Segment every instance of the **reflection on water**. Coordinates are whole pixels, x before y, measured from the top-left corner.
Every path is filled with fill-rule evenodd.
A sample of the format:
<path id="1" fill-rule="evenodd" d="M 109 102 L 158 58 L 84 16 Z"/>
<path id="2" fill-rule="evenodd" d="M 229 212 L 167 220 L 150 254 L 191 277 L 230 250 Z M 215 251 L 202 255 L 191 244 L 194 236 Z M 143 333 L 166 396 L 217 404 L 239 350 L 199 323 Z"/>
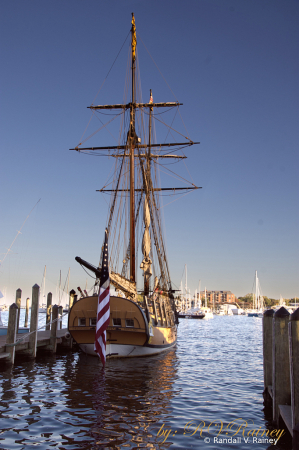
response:
<path id="1" fill-rule="evenodd" d="M 1 419 L 0 445 L 7 449 L 26 448 L 39 444 L 44 448 L 118 448 L 125 443 L 128 448 L 146 446 L 150 448 L 156 448 L 157 438 L 155 424 L 168 413 L 171 399 L 174 395 L 173 384 L 176 379 L 177 358 L 174 349 L 162 355 L 149 358 L 134 358 L 126 360 L 112 360 L 108 361 L 104 372 L 98 359 L 80 353 L 40 357 L 35 361 L 22 360 L 18 358 L 16 366 L 2 371 Z"/>
<path id="2" fill-rule="evenodd" d="M 170 449 L 248 449 L 241 431 L 237 434 L 241 440 L 238 444 L 228 443 L 217 444 L 212 441 L 222 425 L 222 436 L 229 430 L 228 437 L 235 429 L 231 424 L 242 420 L 249 424 L 247 429 L 270 428 L 269 416 L 265 418 L 262 401 L 263 380 L 262 367 L 262 338 L 261 319 L 223 316 L 208 321 L 182 320 L 179 326 L 178 344 L 176 348 L 158 356 L 108 361 L 104 371 L 98 359 L 79 353 L 63 353 L 55 355 L 39 355 L 35 361 L 16 357 L 16 365 L 12 368 L 0 362 L 0 416 L 1 420 L 0 449 L 34 449 L 37 445 L 42 449 L 132 449 L 137 448 Z M 290 439 L 283 437 L 273 449 L 290 449 Z M 251 448 L 265 449 L 271 448 L 268 443 L 252 444 Z M 210 422 L 215 423 L 208 429 Z"/>

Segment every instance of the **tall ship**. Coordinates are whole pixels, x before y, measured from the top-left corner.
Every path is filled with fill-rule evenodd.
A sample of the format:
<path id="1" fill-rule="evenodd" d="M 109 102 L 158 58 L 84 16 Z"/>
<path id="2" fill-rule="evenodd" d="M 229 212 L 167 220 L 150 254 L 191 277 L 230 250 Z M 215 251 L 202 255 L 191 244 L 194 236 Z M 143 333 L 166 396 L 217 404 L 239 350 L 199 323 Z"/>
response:
<path id="1" fill-rule="evenodd" d="M 84 147 L 82 143 L 70 150 L 96 155 L 113 156 L 115 163 L 111 184 L 107 182 L 100 192 L 111 196 L 106 227 L 108 235 L 110 284 L 115 288 L 110 297 L 110 321 L 107 329 L 106 346 L 106 358 L 143 356 L 156 354 L 175 346 L 177 338 L 178 315 L 175 302 L 175 291 L 171 279 L 166 252 L 165 238 L 161 214 L 161 195 L 175 195 L 199 189 L 194 183 L 185 181 L 184 187 L 162 187 L 159 183 L 159 168 L 164 167 L 165 162 L 178 162 L 187 157 L 183 154 L 177 155 L 173 153 L 198 143 L 175 131 L 171 125 L 166 125 L 166 137 L 172 138 L 158 143 L 155 131 L 155 123 L 163 122 L 161 111 L 173 110 L 177 113 L 180 105 L 179 101 L 169 102 L 153 102 L 153 91 L 149 90 L 149 102 L 143 103 L 141 96 L 141 88 L 138 67 L 136 28 L 134 15 L 132 14 L 128 71 L 125 87 L 127 96 L 122 104 L 100 105 L 93 104 L 89 107 L 94 114 L 109 114 L 109 122 L 116 117 L 120 118 L 120 136 L 118 145 Z M 70 309 L 68 326 L 69 332 L 85 353 L 95 355 L 94 347 L 97 313 L 99 282 L 101 275 L 101 267 L 91 264 L 80 257 L 76 257 L 77 262 L 95 274 L 95 286 L 91 296 L 82 293 L 81 297 Z"/>

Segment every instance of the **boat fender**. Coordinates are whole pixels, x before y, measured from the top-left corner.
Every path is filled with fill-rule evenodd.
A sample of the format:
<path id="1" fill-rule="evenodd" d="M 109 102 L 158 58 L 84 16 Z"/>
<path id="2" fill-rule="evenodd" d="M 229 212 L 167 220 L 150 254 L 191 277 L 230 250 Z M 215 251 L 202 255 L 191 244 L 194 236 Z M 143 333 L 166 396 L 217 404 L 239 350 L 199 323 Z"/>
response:
<path id="1" fill-rule="evenodd" d="M 71 335 L 68 331 L 67 331 L 64 336 L 66 339 L 70 339 Z"/>

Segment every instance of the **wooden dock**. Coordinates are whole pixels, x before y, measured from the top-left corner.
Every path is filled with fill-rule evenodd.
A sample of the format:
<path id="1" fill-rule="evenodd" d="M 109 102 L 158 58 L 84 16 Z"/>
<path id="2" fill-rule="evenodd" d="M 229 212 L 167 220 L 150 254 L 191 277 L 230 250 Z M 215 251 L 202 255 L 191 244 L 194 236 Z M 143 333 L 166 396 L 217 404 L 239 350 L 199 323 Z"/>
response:
<path id="1" fill-rule="evenodd" d="M 263 354 L 264 376 L 264 403 L 266 407 L 272 408 L 273 420 L 277 425 L 282 419 L 292 437 L 292 450 L 299 450 L 299 307 L 292 315 L 282 306 L 278 311 L 266 310 L 263 316 Z"/>
<path id="2" fill-rule="evenodd" d="M 56 331 L 56 340 L 55 344 L 51 338 L 51 330 L 37 331 L 37 340 L 36 344 L 37 350 L 56 351 L 57 345 L 67 348 L 72 348 L 72 343 L 71 338 L 66 338 L 65 336 L 68 330 L 65 328 Z M 16 334 L 16 342 L 22 339 L 20 342 L 15 345 L 15 352 L 24 355 L 29 354 L 30 350 L 29 343 L 29 334 Z M 0 336 L 0 360 L 5 360 L 9 361 L 11 354 L 8 350 L 9 349 L 6 345 L 7 336 Z"/>
<path id="3" fill-rule="evenodd" d="M 52 306 L 52 294 L 48 293 L 47 306 L 46 322 L 44 326 L 45 330 L 38 329 L 39 293 L 40 289 L 38 285 L 34 285 L 32 289 L 32 295 L 30 329 L 28 333 L 18 334 L 20 317 L 21 297 L 22 289 L 18 289 L 16 293 L 16 302 L 11 305 L 9 309 L 9 315 L 7 331 L 7 335 L 0 336 L 0 363 L 6 361 L 7 363 L 14 364 L 16 354 L 26 355 L 30 357 L 36 357 L 37 351 L 48 351 L 56 354 L 57 345 L 71 349 L 73 345 L 73 341 L 67 329 L 60 329 L 62 321 L 62 306 L 56 305 Z M 26 318 L 28 318 L 29 308 L 29 300 L 26 303 L 26 312 L 25 325 L 27 328 Z M 71 291 L 70 305 L 74 298 L 74 291 Z"/>

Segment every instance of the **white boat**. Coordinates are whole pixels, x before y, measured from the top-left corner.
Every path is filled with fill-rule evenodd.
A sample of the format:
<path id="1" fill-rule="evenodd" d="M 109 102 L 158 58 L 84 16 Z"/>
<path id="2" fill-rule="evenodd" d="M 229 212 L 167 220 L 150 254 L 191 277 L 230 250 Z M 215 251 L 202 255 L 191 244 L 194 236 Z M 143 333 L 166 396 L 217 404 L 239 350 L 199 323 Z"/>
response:
<path id="1" fill-rule="evenodd" d="M 176 345 L 178 319 L 173 290 L 166 253 L 164 234 L 160 215 L 161 193 L 177 192 L 177 187 L 163 188 L 156 185 L 159 165 L 174 158 L 178 160 L 186 157 L 172 154 L 172 150 L 195 144 L 188 138 L 180 138 L 180 142 L 158 143 L 155 138 L 153 124 L 156 119 L 156 112 L 164 108 L 179 108 L 179 101 L 154 103 L 151 89 L 148 103 L 143 103 L 142 99 L 136 97 L 141 93 L 140 78 L 135 75 L 138 67 L 137 60 L 135 19 L 132 15 L 131 42 L 128 77 L 126 86 L 130 86 L 130 97 L 122 104 L 90 106 L 94 114 L 100 113 L 121 116 L 122 120 L 121 127 L 125 124 L 129 127 L 124 131 L 122 127 L 118 145 L 99 147 L 84 147 L 81 143 L 72 150 L 79 152 L 98 154 L 110 154 L 115 160 L 114 181 L 112 187 L 106 186 L 99 191 L 111 196 L 107 225 L 109 256 L 109 271 L 110 281 L 117 291 L 117 295 L 110 295 L 110 321 L 107 330 L 106 358 L 143 356 L 159 353 Z M 84 296 L 73 305 L 70 311 L 68 326 L 69 331 L 82 350 L 88 354 L 94 355 L 95 328 L 97 322 L 98 282 L 101 276 L 101 269 L 77 257 L 78 262 L 95 273 L 97 278 L 93 296 Z M 143 282 L 139 283 L 137 263 L 137 255 L 141 261 L 140 268 L 143 273 Z M 143 235 L 141 249 L 136 248 L 137 236 Z M 191 182 L 189 186 L 180 189 L 199 189 Z M 85 232 L 89 226 L 96 223 L 88 219 Z M 168 128 L 164 138 L 170 133 Z"/>
<path id="2" fill-rule="evenodd" d="M 202 308 L 201 309 L 201 310 L 204 314 L 204 318 L 206 319 L 210 319 L 214 317 L 213 311 L 210 309 L 212 308 L 204 307 Z"/>
<path id="3" fill-rule="evenodd" d="M 242 308 L 238 307 L 234 308 L 231 309 L 231 310 L 234 316 L 235 315 L 244 315 L 245 313 L 245 312 Z"/>
<path id="4" fill-rule="evenodd" d="M 248 317 L 256 317 L 263 318 L 264 306 L 263 298 L 261 294 L 261 290 L 259 280 L 257 276 L 257 271 L 255 271 L 255 278 L 254 285 L 255 287 L 253 295 L 253 309 L 248 311 L 247 314 Z"/>

